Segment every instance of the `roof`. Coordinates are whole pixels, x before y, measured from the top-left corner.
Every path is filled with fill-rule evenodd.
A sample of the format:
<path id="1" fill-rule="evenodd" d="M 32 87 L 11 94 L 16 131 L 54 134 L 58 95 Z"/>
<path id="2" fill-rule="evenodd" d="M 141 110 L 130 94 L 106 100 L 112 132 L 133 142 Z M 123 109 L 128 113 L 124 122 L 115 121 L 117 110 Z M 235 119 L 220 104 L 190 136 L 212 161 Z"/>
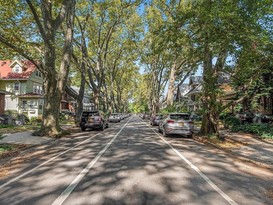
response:
<path id="1" fill-rule="evenodd" d="M 231 79 L 230 81 L 230 75 L 225 73 L 222 74 L 222 75 L 218 77 L 217 81 L 219 84 L 230 83 Z"/>
<path id="2" fill-rule="evenodd" d="M 36 69 L 35 65 L 31 62 L 27 60 L 17 61 L 6 60 L 4 61 L 0 61 L 0 78 L 4 80 L 19 79 L 24 80 L 28 79 L 31 75 Z M 13 68 L 15 64 L 22 66 L 23 72 L 21 73 L 16 73 L 12 72 L 12 68 Z"/>
<path id="3" fill-rule="evenodd" d="M 183 84 L 179 86 L 179 91 L 181 96 L 185 96 L 186 93 L 188 93 L 190 88 L 188 84 Z"/>
<path id="4" fill-rule="evenodd" d="M 198 86 L 190 90 L 186 95 L 187 96 L 195 94 L 201 93 L 202 89 L 202 84 L 199 84 Z"/>
<path id="5" fill-rule="evenodd" d="M 200 84 L 202 82 L 203 78 L 202 76 L 190 76 L 190 80 L 189 81 L 190 83 L 188 84 Z"/>
<path id="6" fill-rule="evenodd" d="M 43 96 L 43 95 L 36 93 L 30 92 L 32 93 L 29 93 L 18 95 L 19 98 L 42 98 Z"/>
<path id="7" fill-rule="evenodd" d="M 0 90 L 0 94 L 12 94 L 12 93 L 4 90 Z"/>

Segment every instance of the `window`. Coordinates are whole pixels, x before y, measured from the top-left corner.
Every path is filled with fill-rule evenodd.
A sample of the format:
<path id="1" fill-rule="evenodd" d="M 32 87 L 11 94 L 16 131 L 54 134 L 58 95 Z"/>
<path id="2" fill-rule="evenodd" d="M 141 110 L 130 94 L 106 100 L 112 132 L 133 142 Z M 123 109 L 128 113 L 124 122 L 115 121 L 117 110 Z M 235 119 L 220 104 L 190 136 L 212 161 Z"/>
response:
<path id="1" fill-rule="evenodd" d="M 22 109 L 26 109 L 27 107 L 27 101 L 22 101 Z"/>
<path id="2" fill-rule="evenodd" d="M 18 83 L 20 82 L 14 82 L 14 89 L 15 91 L 19 91 L 20 84 Z"/>
<path id="3" fill-rule="evenodd" d="M 33 93 L 42 94 L 42 86 L 40 85 L 33 85 Z"/>
<path id="4" fill-rule="evenodd" d="M 28 101 L 29 108 L 33 109 L 36 108 L 37 108 L 37 101 Z"/>
<path id="5" fill-rule="evenodd" d="M 40 71 L 36 70 L 36 76 L 41 78 L 42 77 L 42 73 Z"/>
<path id="6" fill-rule="evenodd" d="M 20 66 L 18 65 L 17 64 L 14 68 L 14 72 L 16 73 L 20 73 Z"/>

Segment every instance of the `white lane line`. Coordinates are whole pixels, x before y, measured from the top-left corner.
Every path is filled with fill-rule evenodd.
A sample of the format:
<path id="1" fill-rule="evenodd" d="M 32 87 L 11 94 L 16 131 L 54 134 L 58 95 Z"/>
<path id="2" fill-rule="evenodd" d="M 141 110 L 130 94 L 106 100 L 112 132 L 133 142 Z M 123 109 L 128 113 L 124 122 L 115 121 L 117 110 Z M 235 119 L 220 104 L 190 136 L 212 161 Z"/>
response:
<path id="1" fill-rule="evenodd" d="M 54 157 L 53 157 L 39 165 L 31 169 L 23 174 L 20 175 L 5 183 L 0 186 L 0 190 L 13 182 L 18 181 L 16 180 L 20 179 L 25 176 L 38 169 L 39 168 L 52 161 L 64 154 L 74 149 L 84 143 L 95 137 L 100 134 L 102 133 L 97 133 L 97 134 L 79 143 L 73 147 L 59 154 Z"/>
<path id="2" fill-rule="evenodd" d="M 130 121 L 132 117 L 127 121 L 127 122 L 115 136 L 113 137 L 111 141 L 106 144 L 106 145 L 97 155 L 80 173 L 70 184 L 60 195 L 52 204 L 53 205 L 62 205 L 65 200 L 66 200 L 76 187 L 83 178 L 90 170 L 99 159 L 105 152 L 114 141 L 124 128 L 129 122 Z"/>
<path id="3" fill-rule="evenodd" d="M 239 205 L 234 201 L 226 194 L 214 183 L 204 174 L 202 173 L 198 167 L 193 164 L 185 157 L 176 149 L 167 141 L 158 133 L 153 129 L 145 122 L 144 122 L 150 129 L 166 143 L 179 157 L 183 160 L 195 171 L 213 188 L 216 191 L 231 205 Z"/>
<path id="4" fill-rule="evenodd" d="M 100 133 L 102 132 L 98 133 L 91 137 L 75 145 L 74 147 L 70 148 L 67 150 L 57 155 L 37 166 L 31 169 L 23 174 L 20 175 L 5 183 L 0 186 L 0 190 L 10 184 L 18 180 L 34 171 L 48 163 L 54 160 L 64 154 L 76 148 L 82 144 L 90 140 L 100 134 L 102 134 Z"/>

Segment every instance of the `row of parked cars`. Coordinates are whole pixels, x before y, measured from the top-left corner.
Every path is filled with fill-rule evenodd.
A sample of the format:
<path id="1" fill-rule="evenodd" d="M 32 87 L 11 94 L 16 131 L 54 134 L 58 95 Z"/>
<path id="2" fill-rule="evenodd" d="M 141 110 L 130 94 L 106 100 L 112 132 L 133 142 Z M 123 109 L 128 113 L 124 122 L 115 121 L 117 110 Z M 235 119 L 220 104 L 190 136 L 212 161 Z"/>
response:
<path id="1" fill-rule="evenodd" d="M 246 112 L 243 112 L 235 114 L 235 117 L 239 119 L 241 124 L 250 123 L 273 123 L 273 116 L 271 115 L 267 115 L 259 113 Z"/>
<path id="2" fill-rule="evenodd" d="M 90 111 L 84 111 L 82 114 L 80 124 L 81 131 L 85 131 L 87 128 L 92 129 L 98 129 L 102 131 L 109 126 L 109 122 L 111 123 L 115 123 L 119 122 L 124 119 L 130 116 L 129 114 L 119 113 L 113 113 L 109 115 L 111 116 L 107 116 L 104 112 L 96 110 L 92 110 Z"/>
<path id="3" fill-rule="evenodd" d="M 158 126 L 158 131 L 162 133 L 165 138 L 167 135 L 174 134 L 181 135 L 189 137 L 193 137 L 194 131 L 194 125 L 193 120 L 189 114 L 185 113 L 170 113 L 165 115 L 159 114 L 151 116 L 150 120 L 150 124 L 153 126 Z"/>

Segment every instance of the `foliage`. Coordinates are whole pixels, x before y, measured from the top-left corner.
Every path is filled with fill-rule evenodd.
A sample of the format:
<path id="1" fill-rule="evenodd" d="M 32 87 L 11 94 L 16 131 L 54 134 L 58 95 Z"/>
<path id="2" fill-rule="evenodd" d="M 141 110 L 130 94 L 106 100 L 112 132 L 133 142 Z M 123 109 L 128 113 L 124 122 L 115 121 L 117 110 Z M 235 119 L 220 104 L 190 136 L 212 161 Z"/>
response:
<path id="1" fill-rule="evenodd" d="M 36 117 L 31 117 L 29 122 L 30 122 L 31 125 L 37 125 L 42 123 L 42 120 L 40 118 Z"/>
<path id="2" fill-rule="evenodd" d="M 17 117 L 18 115 L 18 111 L 16 110 L 5 110 L 5 114 L 9 115 L 13 117 Z"/>
<path id="3" fill-rule="evenodd" d="M 240 120 L 234 116 L 232 115 L 225 115 L 227 116 L 223 116 L 223 120 L 225 127 L 232 127 L 236 126 L 240 124 Z"/>
<path id="4" fill-rule="evenodd" d="M 180 107 L 179 104 L 175 103 L 177 104 L 171 105 L 170 105 L 160 110 L 160 113 L 165 114 L 172 112 L 176 112 L 181 113 L 179 112 L 186 113 L 187 113 L 187 109 L 184 107 Z"/>
<path id="5" fill-rule="evenodd" d="M 12 125 L 0 124 L 0 129 L 7 128 L 13 128 L 15 126 Z"/>
<path id="6" fill-rule="evenodd" d="M 238 124 L 233 126 L 231 130 L 235 132 L 243 132 L 248 133 L 255 134 L 264 139 L 273 139 L 273 126 L 271 124 L 267 124 L 265 123 L 263 124 L 244 124 L 242 125 Z"/>
<path id="7" fill-rule="evenodd" d="M 0 153 L 5 151 L 9 151 L 13 149 L 13 145 L 5 144 L 0 144 Z"/>

